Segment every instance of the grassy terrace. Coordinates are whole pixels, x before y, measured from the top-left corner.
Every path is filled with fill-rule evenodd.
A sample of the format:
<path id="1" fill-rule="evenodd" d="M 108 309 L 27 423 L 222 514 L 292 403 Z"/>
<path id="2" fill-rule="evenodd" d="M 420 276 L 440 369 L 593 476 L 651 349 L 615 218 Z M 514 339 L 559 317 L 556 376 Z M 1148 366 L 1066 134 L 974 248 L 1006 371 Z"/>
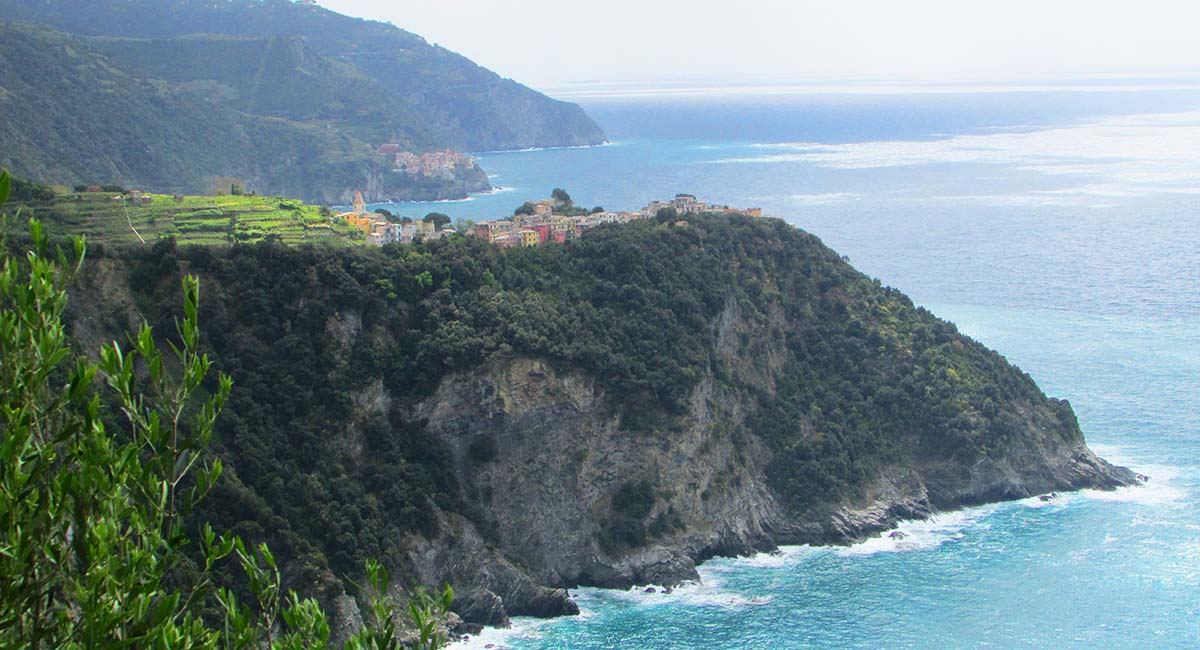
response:
<path id="1" fill-rule="evenodd" d="M 52 235 L 85 235 L 90 241 L 117 244 L 138 244 L 138 239 L 130 228 L 130 223 L 149 245 L 161 238 L 175 237 L 181 244 L 226 244 L 234 242 L 256 242 L 273 235 L 288 244 L 323 243 L 348 246 L 363 243 L 363 237 L 359 231 L 340 221 L 336 223 L 320 214 L 319 208 L 296 200 L 261 196 L 185 196 L 179 201 L 169 195 L 151 194 L 152 202 L 145 205 L 134 205 L 132 200 L 113 200 L 115 193 L 62 193 L 49 202 L 27 204 L 21 207 L 22 215 L 41 218 Z"/>

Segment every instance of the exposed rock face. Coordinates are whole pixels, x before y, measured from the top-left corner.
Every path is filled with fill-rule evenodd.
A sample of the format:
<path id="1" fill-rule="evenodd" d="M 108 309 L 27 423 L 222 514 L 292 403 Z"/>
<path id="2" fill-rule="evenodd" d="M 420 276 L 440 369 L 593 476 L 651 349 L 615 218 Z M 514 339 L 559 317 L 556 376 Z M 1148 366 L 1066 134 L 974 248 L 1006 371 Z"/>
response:
<path id="1" fill-rule="evenodd" d="M 447 382 L 422 408 L 432 430 L 443 436 L 463 459 L 461 480 L 478 491 L 494 523 L 498 547 L 544 584 L 567 586 L 581 584 L 620 587 L 641 583 L 673 584 L 696 577 L 694 558 L 720 553 L 741 552 L 771 545 L 770 526 L 784 517 L 764 484 L 755 475 L 766 453 L 752 438 L 741 452 L 731 438 L 708 435 L 713 421 L 708 405 L 712 383 L 707 381 L 697 390 L 690 425 L 664 438 L 639 437 L 623 430 L 606 397 L 584 377 L 560 374 L 536 360 L 519 360 L 497 366 L 487 373 L 458 376 Z M 650 513 L 650 519 L 671 509 L 682 519 L 685 533 L 621 557 L 612 557 L 597 542 L 612 493 L 630 479 L 648 480 L 663 492 Z M 498 451 L 495 458 L 481 464 L 467 459 L 469 446 L 480 437 L 494 437 Z M 741 486 L 729 489 L 712 489 L 717 485 Z"/>
<path id="2" fill-rule="evenodd" d="M 425 584 L 448 582 L 467 595 L 465 599 L 456 598 L 455 609 L 466 622 L 482 625 L 493 625 L 509 616 L 526 616 L 549 617 L 577 614 L 579 610 L 564 589 L 543 586 L 502 555 L 489 548 L 470 522 L 457 515 L 445 515 L 441 523 L 441 539 L 434 542 L 418 537 L 411 540 L 409 560 L 418 579 Z"/>
<path id="3" fill-rule="evenodd" d="M 1084 444 L 1072 413 L 1057 421 L 1028 415 L 1043 425 L 999 456 L 986 456 L 970 464 L 923 450 L 897 459 L 861 489 L 861 497 L 798 511 L 789 507 L 764 479 L 772 454 L 766 443 L 744 426 L 746 405 L 712 376 L 699 382 L 680 426 L 648 435 L 625 431 L 616 406 L 622 396 L 607 395 L 583 374 L 558 372 L 539 360 L 522 358 L 449 377 L 418 409 L 432 431 L 448 443 L 458 461 L 459 480 L 482 505 L 496 554 L 481 553 L 470 522 L 456 522 L 457 548 L 423 565 L 428 579 L 464 580 L 499 594 L 507 614 L 553 615 L 566 612 L 531 585 L 627 587 L 646 584 L 673 585 L 698 578 L 695 563 L 716 555 L 737 555 L 772 549 L 779 544 L 844 544 L 893 527 L 901 520 L 925 518 L 939 511 L 1000 500 L 1023 498 L 1052 491 L 1134 484 L 1134 474 L 1097 458 Z M 786 326 L 781 312 L 771 312 L 764 323 L 747 322 L 732 301 L 714 325 L 720 352 L 746 383 L 773 393 L 775 376 L 784 363 L 779 332 Z M 654 502 L 645 520 L 671 516 L 677 525 L 640 548 L 608 550 L 602 542 L 614 494 L 629 481 L 646 481 L 654 486 Z M 494 599 L 471 594 L 460 611 L 467 621 L 483 624 L 503 619 Z M 490 440 L 491 458 L 471 454 L 481 440 Z"/>
<path id="4" fill-rule="evenodd" d="M 494 365 L 483 372 L 453 376 L 421 407 L 421 414 L 460 458 L 461 481 L 482 498 L 498 554 L 483 553 L 468 521 L 457 521 L 455 549 L 427 549 L 423 566 L 428 579 L 464 580 L 498 593 L 508 614 L 553 615 L 569 612 L 533 584 L 568 587 L 581 584 L 620 588 L 643 584 L 673 585 L 698 578 L 695 563 L 715 555 L 736 555 L 774 548 L 777 544 L 846 543 L 895 526 L 899 520 L 928 517 L 937 511 L 1004 499 L 1022 498 L 1055 490 L 1133 484 L 1133 475 L 1096 457 L 1080 441 L 1072 443 L 1055 434 L 1037 436 L 1008 455 L 964 468 L 945 461 L 890 468 L 871 485 L 863 502 L 843 503 L 819 512 L 789 512 L 761 477 L 771 452 L 752 433 L 717 435 L 714 409 L 723 408 L 726 418 L 738 418 L 737 405 L 725 403 L 711 381 L 700 382 L 683 429 L 649 437 L 624 432 L 607 396 L 584 376 L 558 373 L 538 360 L 521 359 Z M 612 555 L 599 542 L 613 492 L 630 478 L 650 480 L 658 492 L 648 519 L 669 511 L 679 516 L 682 528 L 627 553 Z M 489 625 L 504 618 L 494 599 L 470 595 L 460 611 L 465 620 Z M 495 439 L 496 455 L 483 461 L 469 457 L 472 442 L 486 436 Z"/>

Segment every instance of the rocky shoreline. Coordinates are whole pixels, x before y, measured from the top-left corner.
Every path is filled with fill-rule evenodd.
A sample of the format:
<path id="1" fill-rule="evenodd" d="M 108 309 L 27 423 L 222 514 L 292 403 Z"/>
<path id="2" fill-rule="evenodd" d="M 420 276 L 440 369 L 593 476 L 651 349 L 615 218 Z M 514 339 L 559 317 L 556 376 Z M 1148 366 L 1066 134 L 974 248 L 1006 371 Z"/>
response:
<path id="1" fill-rule="evenodd" d="M 724 443 L 703 436 L 712 386 L 701 383 L 691 426 L 664 445 L 624 439 L 607 408 L 605 399 L 585 377 L 560 374 L 537 360 L 518 360 L 448 382 L 418 412 L 457 453 L 466 454 L 471 441 L 486 434 L 499 442 L 498 456 L 482 468 L 463 461 L 463 480 L 488 489 L 492 496 L 494 538 L 485 541 L 471 520 L 443 514 L 439 542 L 414 538 L 410 560 L 421 580 L 432 585 L 444 580 L 463 587 L 454 608 L 468 630 L 486 626 L 508 626 L 510 616 L 555 617 L 579 613 L 567 590 L 580 586 L 621 589 L 642 585 L 669 587 L 700 579 L 696 565 L 715 557 L 734 557 L 774 551 L 784 545 L 850 545 L 896 527 L 900 523 L 973 506 L 1082 489 L 1112 489 L 1139 483 L 1134 472 L 1099 459 L 1078 439 L 1050 436 L 996 459 L 986 458 L 967 468 L 945 462 L 925 461 L 889 468 L 864 492 L 868 499 L 807 512 L 792 512 L 758 476 L 771 455 L 753 435 L 742 442 L 741 480 L 726 482 L 726 493 L 701 498 L 696 491 L 677 491 L 656 508 L 687 514 L 683 530 L 617 556 L 609 556 L 595 545 L 596 509 L 585 504 L 619 479 L 615 466 L 635 472 L 649 462 L 667 485 L 701 485 L 697 476 L 737 455 L 731 440 Z M 685 463 L 702 447 L 709 449 L 705 463 Z"/>
<path id="2" fill-rule="evenodd" d="M 459 618 L 453 630 L 456 634 L 476 634 L 485 627 L 507 627 L 511 626 L 510 616 L 529 616 L 547 618 L 578 615 L 580 611 L 570 596 L 570 588 L 591 587 L 624 590 L 645 586 L 647 593 L 666 593 L 683 584 L 702 581 L 697 568 L 706 561 L 717 558 L 747 557 L 762 553 L 778 552 L 781 546 L 850 546 L 864 541 L 884 532 L 897 529 L 902 522 L 923 520 L 941 514 L 972 507 L 1039 496 L 1046 501 L 1058 498 L 1061 493 L 1053 491 L 1041 494 L 1018 494 L 998 500 L 965 500 L 953 508 L 931 509 L 927 503 L 911 501 L 875 504 L 868 509 L 838 512 L 828 523 L 825 535 L 815 537 L 792 530 L 764 542 L 720 549 L 708 548 L 695 552 L 686 547 L 657 547 L 639 555 L 639 581 L 620 582 L 605 584 L 579 584 L 546 590 L 517 589 L 506 599 L 480 587 L 459 596 L 453 609 Z M 1059 489 L 1064 492 L 1088 489 L 1108 490 L 1140 484 L 1147 479 L 1123 467 L 1113 466 L 1102 460 L 1101 474 L 1089 476 L 1097 481 L 1084 480 Z M 904 539 L 904 532 L 891 533 L 898 539 Z"/>

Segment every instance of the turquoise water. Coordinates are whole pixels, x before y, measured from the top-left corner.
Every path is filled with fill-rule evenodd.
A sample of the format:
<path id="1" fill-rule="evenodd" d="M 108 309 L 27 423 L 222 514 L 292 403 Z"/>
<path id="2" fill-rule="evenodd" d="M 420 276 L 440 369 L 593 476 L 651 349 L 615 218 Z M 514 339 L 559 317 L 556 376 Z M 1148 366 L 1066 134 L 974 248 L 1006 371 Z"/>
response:
<path id="1" fill-rule="evenodd" d="M 712 99 L 683 102 L 606 102 L 586 105 L 615 142 L 606 147 L 483 155 L 495 184 L 512 189 L 464 202 L 392 206 L 415 217 L 432 208 L 470 219 L 501 216 L 523 201 L 565 186 L 580 203 L 627 210 L 682 190 L 738 206 L 756 205 L 816 234 L 866 272 L 898 288 L 1021 366 L 1052 396 L 1069 398 L 1095 451 L 1153 477 L 1145 487 L 1072 494 L 1047 504 L 1034 500 L 983 507 L 901 526 L 910 536 L 899 542 L 880 537 L 849 548 L 786 548 L 778 555 L 712 560 L 701 567 L 703 582 L 668 594 L 580 589 L 575 591 L 583 616 L 547 622 L 519 619 L 512 630 L 489 630 L 469 644 L 524 648 L 1200 648 L 1200 119 L 1198 94 L 1150 92 Z"/>

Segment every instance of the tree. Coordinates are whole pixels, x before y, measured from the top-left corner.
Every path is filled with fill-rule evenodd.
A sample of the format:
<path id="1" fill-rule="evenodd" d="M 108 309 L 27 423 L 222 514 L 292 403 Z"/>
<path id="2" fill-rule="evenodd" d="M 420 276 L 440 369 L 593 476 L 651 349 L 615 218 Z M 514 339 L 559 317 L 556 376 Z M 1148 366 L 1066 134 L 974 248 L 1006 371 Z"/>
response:
<path id="1" fill-rule="evenodd" d="M 451 223 L 451 218 L 446 214 L 435 212 L 430 212 L 423 219 L 424 222 L 433 223 L 437 229 L 441 229 Z"/>
<path id="2" fill-rule="evenodd" d="M 57 196 L 53 189 L 45 185 L 16 177 L 11 179 L 11 198 L 17 201 L 24 202 L 48 202 L 53 200 Z"/>
<path id="3" fill-rule="evenodd" d="M 660 223 L 672 223 L 678 219 L 678 213 L 674 208 L 666 207 L 667 208 L 662 208 L 657 211 L 655 217 L 656 221 Z"/>
<path id="4" fill-rule="evenodd" d="M 569 194 L 563 188 L 555 188 L 551 194 L 551 198 L 555 200 L 556 205 L 560 205 L 568 208 L 573 206 L 573 201 Z"/>
<path id="5" fill-rule="evenodd" d="M 395 215 L 390 211 L 384 208 L 378 208 L 374 210 L 374 212 L 383 216 L 390 221 L 395 221 Z"/>
<path id="6" fill-rule="evenodd" d="M 535 214 L 535 207 L 533 203 L 529 202 L 526 202 L 514 210 L 514 216 L 521 215 L 525 215 L 530 216 Z"/>
<path id="7" fill-rule="evenodd" d="M 0 591 L 0 648 L 198 648 L 257 649 L 327 648 L 330 628 L 317 602 L 282 590 L 279 570 L 267 546 L 249 547 L 240 539 L 203 525 L 193 542 L 186 520 L 223 474 L 221 462 L 208 452 L 214 425 L 233 387 L 228 374 L 210 378 L 211 360 L 199 350 L 199 281 L 190 275 L 183 279 L 184 317 L 177 325 L 168 356 L 161 352 L 152 329 L 144 324 L 124 348 L 116 342 L 101 347 L 98 362 L 70 350 L 63 318 L 68 299 L 66 288 L 83 268 L 86 249 L 83 238 L 75 238 L 72 252 L 52 251 L 40 221 L 30 220 L 31 248 L 23 258 L 5 255 L 0 273 L 0 463 Z M 454 593 L 447 587 L 438 602 L 416 595 L 410 600 L 409 615 L 423 648 L 439 648 L 446 641 L 440 630 Z M 230 590 L 216 587 L 215 565 L 233 555 L 241 565 L 257 608 L 241 605 Z M 378 637 L 378 622 L 358 632 L 345 646 L 354 650 L 399 649 L 399 642 Z M 197 612 L 215 599 L 224 621 L 211 626 Z M 386 575 L 370 563 L 365 567 L 382 594 L 387 592 Z M 0 171 L 0 205 L 10 195 L 11 177 Z M 391 620 L 397 608 L 374 608 Z M 111 414 L 102 404 L 118 405 Z"/>
<path id="8" fill-rule="evenodd" d="M 597 214 L 605 212 L 605 209 L 601 206 L 596 206 L 591 209 L 591 214 Z"/>

